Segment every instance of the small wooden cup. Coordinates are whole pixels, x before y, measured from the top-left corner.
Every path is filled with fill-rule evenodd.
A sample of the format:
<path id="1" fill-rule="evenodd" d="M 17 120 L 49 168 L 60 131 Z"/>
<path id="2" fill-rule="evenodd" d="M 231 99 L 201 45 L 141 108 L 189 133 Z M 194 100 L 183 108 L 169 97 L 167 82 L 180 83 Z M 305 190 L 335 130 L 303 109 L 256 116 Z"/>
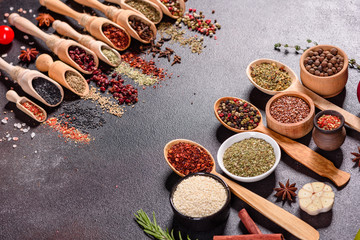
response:
<path id="1" fill-rule="evenodd" d="M 341 49 L 335 46 L 329 45 L 319 45 L 312 47 L 305 51 L 302 55 L 300 59 L 300 77 L 304 86 L 305 86 L 316 93 L 324 97 L 324 98 L 328 98 L 333 97 L 339 94 L 344 88 L 347 82 L 348 76 L 348 57 L 345 52 Z M 338 50 L 338 54 L 344 58 L 344 65 L 341 71 L 331 76 L 323 77 L 314 75 L 308 72 L 305 67 L 304 62 L 305 59 L 308 55 L 309 51 L 315 51 L 321 48 L 325 51 L 332 49 L 330 48 L 335 48 Z"/>
<path id="2" fill-rule="evenodd" d="M 267 102 L 266 107 L 266 116 L 267 126 L 274 131 L 279 133 L 292 139 L 297 139 L 303 137 L 311 131 L 313 127 L 313 122 L 315 111 L 315 107 L 313 102 L 311 98 L 304 94 L 299 92 L 293 91 L 290 91 L 281 93 L 275 95 Z M 270 113 L 270 108 L 274 101 L 284 96 L 291 96 L 298 97 L 304 100 L 308 104 L 310 108 L 310 112 L 306 118 L 299 122 L 295 123 L 282 123 L 274 119 Z"/>

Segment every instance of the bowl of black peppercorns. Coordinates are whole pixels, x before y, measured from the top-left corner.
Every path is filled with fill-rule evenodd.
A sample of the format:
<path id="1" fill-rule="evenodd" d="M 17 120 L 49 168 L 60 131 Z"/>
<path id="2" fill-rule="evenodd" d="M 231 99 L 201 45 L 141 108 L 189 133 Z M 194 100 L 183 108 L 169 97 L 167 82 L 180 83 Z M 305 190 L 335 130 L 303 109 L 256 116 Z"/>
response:
<path id="1" fill-rule="evenodd" d="M 335 46 L 329 45 L 317 45 L 306 50 L 301 57 L 300 62 L 300 75 L 303 85 L 318 94 L 326 98 L 332 97 L 338 95 L 345 87 L 348 77 L 348 58 L 344 51 Z"/>

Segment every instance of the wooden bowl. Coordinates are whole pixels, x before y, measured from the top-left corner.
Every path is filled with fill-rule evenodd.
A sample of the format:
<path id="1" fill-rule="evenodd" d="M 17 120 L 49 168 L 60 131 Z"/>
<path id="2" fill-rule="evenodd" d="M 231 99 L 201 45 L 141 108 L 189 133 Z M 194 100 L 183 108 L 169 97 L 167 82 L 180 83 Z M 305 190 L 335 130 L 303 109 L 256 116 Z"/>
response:
<path id="1" fill-rule="evenodd" d="M 270 59 L 257 59 L 249 64 L 247 67 L 246 72 L 247 76 L 250 81 L 256 88 L 265 93 L 271 95 L 275 95 L 275 94 L 283 92 L 291 87 L 296 80 L 298 80 L 298 78 L 293 70 L 286 65 L 278 61 Z M 280 91 L 266 89 L 258 85 L 253 79 L 251 75 L 252 67 L 263 63 L 275 63 L 278 68 L 282 67 L 284 68 L 286 72 L 288 72 L 290 77 L 292 81 L 292 83 L 287 89 Z"/>
<path id="2" fill-rule="evenodd" d="M 341 49 L 335 46 L 329 45 L 319 45 L 312 47 L 305 51 L 302 55 L 300 59 L 300 77 L 304 86 L 305 86 L 316 93 L 326 98 L 332 97 L 338 95 L 344 88 L 347 82 L 348 76 L 348 57 L 345 52 Z M 323 77 L 314 75 L 310 73 L 305 69 L 304 62 L 305 58 L 307 57 L 310 50 L 317 50 L 321 47 L 324 51 L 329 50 L 332 48 L 336 48 L 338 50 L 338 54 L 344 58 L 344 64 L 343 69 L 339 72 L 331 76 Z"/>
<path id="3" fill-rule="evenodd" d="M 307 134 L 312 130 L 313 126 L 313 122 L 315 111 L 315 107 L 313 102 L 311 98 L 304 94 L 299 92 L 293 91 L 289 91 L 282 93 L 280 93 L 274 96 L 267 102 L 266 107 L 266 116 L 267 126 L 271 129 L 283 135 L 293 139 L 301 138 Z M 295 123 L 282 123 L 276 120 L 271 116 L 270 112 L 270 108 L 274 101 L 278 99 L 283 96 L 291 96 L 298 97 L 304 100 L 308 104 L 310 108 L 310 112 L 306 118 L 299 122 Z"/>

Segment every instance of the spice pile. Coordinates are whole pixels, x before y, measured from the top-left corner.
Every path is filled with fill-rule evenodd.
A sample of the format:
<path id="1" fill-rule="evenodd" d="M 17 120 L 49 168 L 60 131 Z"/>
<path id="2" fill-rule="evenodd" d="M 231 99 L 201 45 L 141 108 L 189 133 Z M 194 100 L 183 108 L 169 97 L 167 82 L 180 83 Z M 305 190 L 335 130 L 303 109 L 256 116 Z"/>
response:
<path id="1" fill-rule="evenodd" d="M 282 91 L 291 86 L 292 80 L 288 73 L 284 68 L 284 66 L 280 67 L 280 68 L 274 63 L 261 63 L 261 64 L 254 66 L 250 68 L 251 72 L 251 76 L 254 82 L 259 86 L 268 90 L 281 91 Z"/>
<path id="2" fill-rule="evenodd" d="M 283 123 L 295 123 L 303 121 L 309 114 L 310 112 L 310 108 L 308 104 L 302 99 L 298 97 L 292 96 L 282 96 L 274 101 L 270 107 L 270 115 L 277 121 Z"/>
<path id="3" fill-rule="evenodd" d="M 183 10 L 180 7 L 180 2 L 179 4 L 178 0 L 160 0 L 167 8 L 172 15 L 175 16 L 180 16 Z"/>
<path id="4" fill-rule="evenodd" d="M 93 72 L 95 69 L 95 65 L 94 56 L 91 54 L 86 53 L 86 52 L 84 49 L 77 46 L 70 46 L 68 50 L 69 55 L 70 57 L 78 66 L 84 70 L 89 72 Z"/>
<path id="5" fill-rule="evenodd" d="M 140 38 L 144 40 L 145 41 L 149 41 L 153 39 L 154 38 L 154 34 L 149 25 L 140 19 L 133 15 L 129 17 L 128 21 L 130 26 L 136 31 Z"/>
<path id="6" fill-rule="evenodd" d="M 228 198 L 227 192 L 223 184 L 214 178 L 209 176 L 195 175 L 196 176 L 191 176 L 181 181 L 177 186 L 172 196 L 173 205 L 177 211 L 186 216 L 195 218 L 200 217 L 206 217 L 216 213 L 224 206 Z"/>
<path id="7" fill-rule="evenodd" d="M 338 50 L 335 48 L 330 49 L 330 51 L 325 51 L 321 48 L 320 48 L 316 51 L 310 51 L 307 53 L 307 57 L 305 58 L 304 63 L 306 70 L 310 73 L 314 75 L 323 77 L 330 76 L 331 76 L 341 71 L 344 65 L 344 57 L 338 54 Z"/>
<path id="8" fill-rule="evenodd" d="M 138 85 L 143 86 L 148 86 L 153 85 L 156 83 L 158 83 L 158 79 L 157 78 L 152 76 L 153 75 L 147 75 L 142 73 L 138 70 L 132 67 L 127 63 L 126 62 L 122 62 L 115 70 L 118 74 L 126 75 L 128 77 L 134 80 Z"/>
<path id="9" fill-rule="evenodd" d="M 119 65 L 121 60 L 113 51 L 112 49 L 107 49 L 109 48 L 102 47 L 101 51 L 110 62 L 111 64 L 115 65 Z"/>
<path id="10" fill-rule="evenodd" d="M 92 140 L 89 136 L 89 135 L 83 133 L 79 130 L 74 127 L 72 127 L 68 126 L 68 122 L 63 122 L 58 119 L 54 117 L 52 117 L 45 121 L 44 124 L 48 126 L 61 135 L 58 136 L 65 138 L 65 142 L 71 140 L 76 142 L 77 143 L 88 143 Z"/>
<path id="11" fill-rule="evenodd" d="M 154 22 L 158 22 L 160 19 L 160 14 L 152 5 L 147 2 L 138 0 L 128 0 L 130 1 L 126 1 L 126 4 L 139 11 L 140 12 L 147 18 L 151 21 Z"/>
<path id="12" fill-rule="evenodd" d="M 55 105 L 59 103 L 61 100 L 62 96 L 59 88 L 54 84 L 45 78 L 39 77 L 32 79 L 32 85 L 34 89 L 47 103 L 51 105 Z"/>
<path id="13" fill-rule="evenodd" d="M 84 93 L 84 92 L 86 89 L 86 84 L 83 79 L 81 75 L 77 75 L 79 74 L 76 72 L 70 71 L 66 71 L 65 74 L 65 79 L 66 81 L 72 89 L 76 90 L 74 91 L 80 94 Z"/>
<path id="14" fill-rule="evenodd" d="M 274 150 L 270 143 L 262 139 L 254 138 L 249 138 L 233 144 L 228 148 L 225 151 L 223 158 L 224 167 L 231 173 L 238 176 L 243 177 L 252 177 L 260 175 L 268 171 L 275 163 L 275 155 Z"/>
<path id="15" fill-rule="evenodd" d="M 221 101 L 217 110 L 217 114 L 224 123 L 231 127 L 242 130 L 252 130 L 258 126 L 261 119 L 260 113 L 249 103 L 243 100 L 235 98 L 232 100 Z"/>
<path id="16" fill-rule="evenodd" d="M 32 113 L 37 120 L 41 122 L 41 121 L 45 120 L 45 114 L 39 107 L 35 105 L 31 102 L 27 101 L 25 101 L 21 103 L 21 105 Z"/>
<path id="17" fill-rule="evenodd" d="M 120 49 L 124 49 L 129 45 L 130 41 L 129 37 L 128 36 L 125 31 L 113 25 L 109 24 L 107 25 L 103 25 L 102 30 L 105 36 L 113 43 L 116 48 Z"/>
<path id="18" fill-rule="evenodd" d="M 317 121 L 318 127 L 324 130 L 332 130 L 336 129 L 341 125 L 341 121 L 340 118 L 334 115 L 327 115 L 323 114 Z"/>
<path id="19" fill-rule="evenodd" d="M 214 163 L 209 155 L 206 150 L 198 146 L 188 143 L 180 142 L 174 145 L 168 150 L 167 157 L 170 163 L 176 170 L 185 175 L 192 173 L 203 172 L 208 172 L 208 173 L 212 170 Z"/>

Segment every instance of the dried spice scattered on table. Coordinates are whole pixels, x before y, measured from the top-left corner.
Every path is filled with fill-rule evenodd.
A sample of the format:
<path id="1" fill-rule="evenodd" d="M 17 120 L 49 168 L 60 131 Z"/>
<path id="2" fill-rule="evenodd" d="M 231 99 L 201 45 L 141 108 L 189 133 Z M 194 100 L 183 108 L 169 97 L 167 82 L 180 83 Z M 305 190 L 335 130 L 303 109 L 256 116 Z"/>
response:
<path id="1" fill-rule="evenodd" d="M 228 148 L 225 151 L 223 158 L 224 167 L 231 173 L 238 176 L 243 177 L 252 177 L 260 175 L 270 170 L 275 163 L 275 155 L 274 150 L 270 143 L 266 142 L 264 139 L 252 138 L 248 138 L 233 144 Z"/>
<path id="2" fill-rule="evenodd" d="M 221 29 L 221 26 L 215 19 L 213 23 L 210 19 L 205 19 L 205 15 L 200 11 L 198 15 L 196 12 L 196 9 L 189 8 L 189 13 L 184 13 L 186 14 L 182 17 L 178 18 L 175 24 L 178 26 L 182 23 L 192 31 L 196 31 L 202 34 L 207 36 L 212 37 L 215 35 L 216 31 L 217 30 Z"/>
<path id="3" fill-rule="evenodd" d="M 126 62 L 122 62 L 115 70 L 118 74 L 126 75 L 128 77 L 132 79 L 138 84 L 141 86 L 149 86 L 158 83 L 158 79 L 155 77 L 141 73 L 140 71 L 132 67 L 127 63 Z"/>
<path id="4" fill-rule="evenodd" d="M 31 62 L 35 60 L 39 52 L 35 49 L 37 48 L 30 48 L 32 49 L 27 48 L 26 50 L 21 50 L 21 52 L 19 56 L 19 59 L 24 62 Z"/>
<path id="5" fill-rule="evenodd" d="M 358 147 L 358 151 L 359 153 L 353 152 L 350 153 L 356 157 L 352 159 L 353 162 L 357 162 L 359 167 L 360 167 L 360 152 L 360 147 Z"/>
<path id="6" fill-rule="evenodd" d="M 175 16 L 180 16 L 183 11 L 183 9 L 181 9 L 180 4 L 178 0 L 160 0 L 167 8 L 172 15 Z"/>
<path id="7" fill-rule="evenodd" d="M 74 127 L 72 127 L 68 126 L 68 122 L 62 122 L 57 119 L 58 118 L 52 117 L 45 121 L 44 124 L 47 125 L 60 134 L 59 137 L 62 137 L 66 139 L 66 141 L 71 140 L 76 142 L 77 143 L 88 143 L 92 140 L 89 136 L 89 134 L 85 134 L 80 131 Z"/>
<path id="8" fill-rule="evenodd" d="M 152 57 L 154 57 L 158 56 L 158 58 L 167 58 L 170 63 L 171 59 L 171 56 L 175 54 L 171 65 L 173 65 L 177 63 L 181 63 L 181 57 L 177 55 L 176 55 L 174 50 L 168 47 L 165 47 L 165 51 L 161 49 L 165 41 L 167 41 L 169 40 L 163 37 L 160 40 L 155 43 L 153 40 L 150 45 L 144 45 L 140 46 L 140 50 L 143 51 L 147 50 L 148 49 L 147 53 L 149 54 L 152 53 Z"/>
<path id="9" fill-rule="evenodd" d="M 48 28 L 55 20 L 50 14 L 44 13 L 40 13 L 36 19 L 39 23 L 39 25 L 40 27 L 44 25 L 46 25 Z"/>
<path id="10" fill-rule="evenodd" d="M 293 96 L 282 96 L 274 101 L 271 105 L 270 108 L 270 115 L 277 121 L 283 123 L 295 123 L 303 121 L 309 114 L 310 112 L 310 106 L 301 98 Z"/>
<path id="11" fill-rule="evenodd" d="M 170 44 L 171 43 L 178 43 L 183 46 L 189 46 L 189 49 L 190 47 L 192 53 L 196 53 L 200 54 L 206 46 L 203 46 L 203 42 L 204 38 L 202 37 L 199 38 L 195 36 L 190 37 L 186 37 L 185 34 L 185 30 L 180 29 L 179 27 L 175 26 L 172 24 L 167 22 L 167 23 L 161 22 L 158 27 L 158 31 L 162 38 L 163 39 L 171 40 Z"/>
<path id="12" fill-rule="evenodd" d="M 254 82 L 259 86 L 267 90 L 282 91 L 291 86 L 292 80 L 289 74 L 285 69 L 284 66 L 280 67 L 279 67 L 274 63 L 262 63 L 257 65 L 250 68 L 251 72 L 251 76 Z"/>
<path id="13" fill-rule="evenodd" d="M 235 128 L 242 130 L 252 130 L 258 126 L 261 119 L 260 113 L 249 103 L 243 100 L 235 98 L 231 100 L 221 101 L 217 110 L 217 113 L 222 121 L 229 126 Z"/>
<path id="14" fill-rule="evenodd" d="M 102 96 L 99 92 L 97 92 L 95 87 L 91 87 L 88 95 L 81 98 L 88 100 L 91 100 L 96 103 L 105 111 L 113 115 L 120 117 L 124 114 L 124 108 L 120 106 L 115 102 L 110 99 L 110 97 L 106 97 Z"/>
<path id="15" fill-rule="evenodd" d="M 296 183 L 294 183 L 290 185 L 289 180 L 290 179 L 288 179 L 285 185 L 280 182 L 279 183 L 280 188 L 274 188 L 274 189 L 277 193 L 276 192 L 275 196 L 282 199 L 283 202 L 286 198 L 286 200 L 293 201 L 292 197 L 295 197 L 297 194 L 294 192 L 298 189 L 295 187 Z"/>
<path id="16" fill-rule="evenodd" d="M 198 146 L 192 144 L 190 143 L 180 142 L 174 145 L 168 150 L 167 157 L 170 163 L 176 170 L 185 175 L 192 173 L 203 172 L 210 172 L 212 169 L 214 164 L 210 156 L 206 151 L 206 150 Z"/>

